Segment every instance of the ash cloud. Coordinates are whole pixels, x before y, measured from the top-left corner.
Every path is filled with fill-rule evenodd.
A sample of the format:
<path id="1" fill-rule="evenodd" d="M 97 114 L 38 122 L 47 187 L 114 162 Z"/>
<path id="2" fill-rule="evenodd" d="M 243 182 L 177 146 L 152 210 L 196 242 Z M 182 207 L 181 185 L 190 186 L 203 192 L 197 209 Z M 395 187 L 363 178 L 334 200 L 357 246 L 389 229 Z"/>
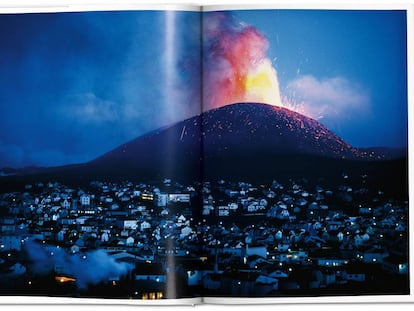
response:
<path id="1" fill-rule="evenodd" d="M 203 110 L 207 110 L 238 102 L 261 102 L 281 106 L 277 74 L 271 62 L 265 54 L 268 47 L 268 42 L 264 35 L 256 28 L 236 20 L 232 14 L 227 12 L 214 12 L 205 15 L 203 21 L 203 102 Z"/>

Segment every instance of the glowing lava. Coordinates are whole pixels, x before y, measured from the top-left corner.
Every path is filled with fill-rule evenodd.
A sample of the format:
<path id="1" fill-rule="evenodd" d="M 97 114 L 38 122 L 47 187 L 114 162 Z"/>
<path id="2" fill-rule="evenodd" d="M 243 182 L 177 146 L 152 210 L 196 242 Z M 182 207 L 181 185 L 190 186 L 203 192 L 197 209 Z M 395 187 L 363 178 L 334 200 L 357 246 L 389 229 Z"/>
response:
<path id="1" fill-rule="evenodd" d="M 266 103 L 278 106 L 282 106 L 279 91 L 279 86 L 275 69 L 272 66 L 271 62 L 267 59 L 265 59 L 251 72 L 246 75 L 245 82 L 245 100 L 250 102 L 259 102 Z"/>
<path id="2" fill-rule="evenodd" d="M 260 102 L 278 106 L 282 106 L 279 90 L 279 85 L 276 71 L 271 62 L 266 56 L 266 52 L 268 45 L 266 38 L 254 27 L 239 23 L 238 24 L 229 13 L 222 12 L 218 13 L 210 13 L 205 16 L 203 27 L 204 33 L 204 45 L 203 82 L 204 86 L 203 95 L 204 111 L 237 102 Z"/>

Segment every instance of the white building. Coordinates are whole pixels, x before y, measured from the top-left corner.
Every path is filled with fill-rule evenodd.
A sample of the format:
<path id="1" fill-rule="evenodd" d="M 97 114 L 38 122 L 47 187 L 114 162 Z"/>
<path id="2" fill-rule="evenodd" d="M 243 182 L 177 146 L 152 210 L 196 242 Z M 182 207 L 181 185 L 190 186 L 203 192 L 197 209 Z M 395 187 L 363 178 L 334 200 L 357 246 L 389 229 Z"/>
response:
<path id="1" fill-rule="evenodd" d="M 162 193 L 158 193 L 156 197 L 155 205 L 159 207 L 165 207 L 167 205 L 168 201 L 168 194 Z"/>
<path id="2" fill-rule="evenodd" d="M 80 201 L 81 205 L 90 205 L 91 201 L 91 197 L 88 195 L 84 194 L 80 196 Z"/>
<path id="3" fill-rule="evenodd" d="M 124 229 L 125 229 L 129 230 L 127 229 L 136 230 L 138 228 L 138 224 L 137 220 L 124 220 Z"/>
<path id="4" fill-rule="evenodd" d="M 149 222 L 145 221 L 141 223 L 140 226 L 140 230 L 143 231 L 147 229 L 150 229 L 151 228 L 151 224 Z"/>
<path id="5" fill-rule="evenodd" d="M 133 237 L 128 237 L 126 240 L 126 245 L 128 246 L 132 246 L 134 245 L 134 241 L 135 241 Z"/>
<path id="6" fill-rule="evenodd" d="M 229 211 L 229 206 L 218 206 L 218 216 L 229 216 L 230 212 Z"/>
<path id="7" fill-rule="evenodd" d="M 190 235 L 192 232 L 193 231 L 191 227 L 187 226 L 181 229 L 180 239 L 182 239 Z"/>

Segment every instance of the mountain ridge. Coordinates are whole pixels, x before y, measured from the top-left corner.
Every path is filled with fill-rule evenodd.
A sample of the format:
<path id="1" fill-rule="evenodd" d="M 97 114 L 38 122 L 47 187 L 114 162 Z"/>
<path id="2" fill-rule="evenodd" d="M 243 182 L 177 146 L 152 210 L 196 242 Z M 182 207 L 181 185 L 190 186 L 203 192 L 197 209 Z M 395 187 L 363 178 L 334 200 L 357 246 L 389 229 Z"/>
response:
<path id="1" fill-rule="evenodd" d="M 171 133 L 170 137 L 176 139 L 179 133 L 180 138 L 178 144 L 183 143 L 190 136 L 201 134 L 200 138 L 197 143 L 203 144 L 204 151 L 211 149 L 209 145 L 217 145 L 218 141 L 213 141 L 216 137 L 221 140 L 224 134 L 230 133 L 231 137 L 226 143 L 238 144 L 242 141 L 248 140 L 253 141 L 262 136 L 263 149 L 276 149 L 281 153 L 285 154 L 301 152 L 307 154 L 319 154 L 326 157 L 332 157 L 356 159 L 382 159 L 386 157 L 380 152 L 386 148 L 359 148 L 353 147 L 316 120 L 293 111 L 286 108 L 259 103 L 236 103 L 210 110 L 198 115 L 162 128 L 154 130 L 125 143 L 94 159 L 90 163 L 103 160 L 120 152 L 124 153 L 139 141 L 151 139 L 163 132 L 176 128 L 181 128 L 176 134 Z M 272 117 L 274 122 L 270 125 L 278 127 L 279 133 L 282 137 L 284 131 L 282 123 L 287 127 L 300 126 L 301 130 L 288 142 L 277 137 L 273 137 L 279 146 L 277 146 L 267 139 L 268 133 L 259 133 L 266 135 L 246 135 L 249 131 L 253 134 L 262 127 L 268 128 Z M 328 154 L 326 149 L 320 148 L 318 144 L 312 146 L 313 150 L 306 149 L 305 141 L 311 141 L 311 128 L 315 129 L 313 133 L 314 142 L 324 138 L 336 143 L 331 149 L 332 153 Z M 239 119 L 240 123 L 237 129 L 230 128 L 234 119 Z M 268 124 L 261 124 L 266 117 Z M 235 115 L 232 121 L 228 115 Z M 282 144 L 285 149 L 278 148 Z M 228 133 L 223 133 L 226 128 Z M 267 148 L 264 144 L 272 147 Z M 217 119 L 216 114 L 220 115 Z"/>
<path id="2" fill-rule="evenodd" d="M 61 178 L 82 180 L 101 179 L 161 179 L 168 177 L 190 180 L 212 179 L 221 177 L 268 179 L 278 175 L 288 178 L 303 175 L 322 175 L 337 174 L 342 170 L 348 169 L 362 171 L 369 167 L 374 172 L 381 169 L 384 164 L 395 160 L 373 149 L 354 148 L 317 121 L 285 108 L 258 103 L 236 103 L 204 112 L 198 115 L 159 129 L 154 130 L 132 140 L 86 163 L 58 167 L 31 169 L 29 173 L 24 170 L 15 170 L 15 176 L 30 176 L 34 178 Z"/>

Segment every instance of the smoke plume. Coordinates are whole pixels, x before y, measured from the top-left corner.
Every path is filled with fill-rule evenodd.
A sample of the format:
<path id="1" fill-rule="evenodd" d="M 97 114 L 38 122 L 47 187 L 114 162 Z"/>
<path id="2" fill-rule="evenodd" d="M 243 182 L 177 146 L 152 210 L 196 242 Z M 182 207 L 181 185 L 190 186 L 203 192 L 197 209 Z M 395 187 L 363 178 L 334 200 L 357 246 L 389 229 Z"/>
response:
<path id="1" fill-rule="evenodd" d="M 35 273 L 40 275 L 49 273 L 58 270 L 75 278 L 78 288 L 85 289 L 90 285 L 95 284 L 125 275 L 134 267 L 128 263 L 118 262 L 103 250 L 96 250 L 83 253 L 78 253 L 70 254 L 67 250 L 54 246 L 45 246 L 29 240 L 25 245 L 28 255 L 33 263 L 30 268 Z"/>
<path id="2" fill-rule="evenodd" d="M 261 102 L 281 106 L 278 81 L 276 71 L 273 67 L 271 61 L 265 56 L 268 45 L 266 38 L 254 27 L 236 21 L 234 17 L 228 12 L 213 12 L 205 15 L 203 22 L 203 94 L 203 109 L 207 110 L 236 102 Z"/>

